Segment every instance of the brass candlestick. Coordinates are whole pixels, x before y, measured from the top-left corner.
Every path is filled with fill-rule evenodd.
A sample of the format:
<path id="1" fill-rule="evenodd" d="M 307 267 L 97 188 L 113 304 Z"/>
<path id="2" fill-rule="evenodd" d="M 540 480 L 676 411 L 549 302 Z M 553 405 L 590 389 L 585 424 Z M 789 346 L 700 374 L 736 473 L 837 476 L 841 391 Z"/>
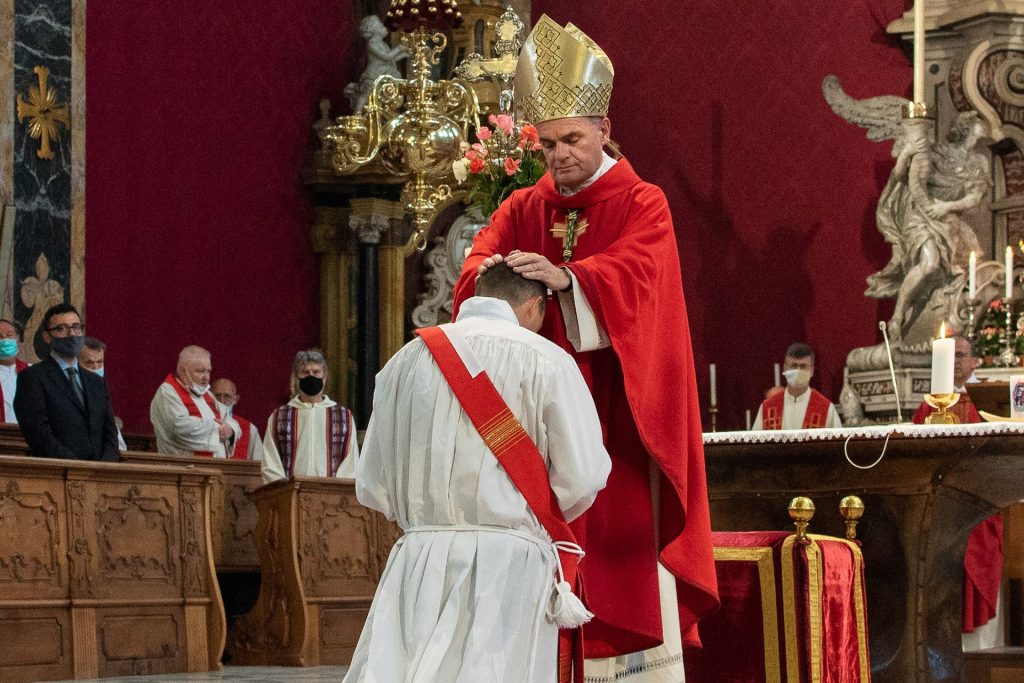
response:
<path id="1" fill-rule="evenodd" d="M 794 522 L 797 541 L 801 543 L 808 543 L 807 530 L 809 523 L 813 517 L 815 512 L 815 507 L 813 502 L 810 498 L 801 496 L 792 499 L 788 508 L 789 515 Z"/>
<path id="2" fill-rule="evenodd" d="M 960 395 L 954 392 L 949 393 L 933 394 L 925 394 L 924 399 L 926 403 L 937 411 L 926 417 L 925 424 L 959 424 L 961 420 L 954 414 L 947 411 L 959 401 Z"/>
<path id="3" fill-rule="evenodd" d="M 856 528 L 859 520 L 862 516 L 864 512 L 864 506 L 863 502 L 859 497 L 851 495 L 843 498 L 840 502 L 840 513 L 845 521 L 846 530 L 845 535 L 848 540 L 856 540 Z"/>
<path id="4" fill-rule="evenodd" d="M 711 426 L 711 432 L 717 432 L 717 415 L 719 411 L 717 404 L 711 404 L 709 410 Z"/>
<path id="5" fill-rule="evenodd" d="M 967 300 L 968 306 L 968 318 L 967 337 L 970 342 L 973 350 L 976 334 L 976 320 L 975 311 L 982 303 L 980 299 L 976 298 L 971 298 Z"/>
<path id="6" fill-rule="evenodd" d="M 1015 367 L 1019 365 L 1019 361 L 1014 349 L 1016 336 L 1016 329 L 1013 323 L 1013 311 L 1015 300 L 1012 298 L 1005 298 L 1004 303 L 1006 311 L 1005 347 L 998 357 L 997 361 L 998 365 L 1005 367 Z"/>

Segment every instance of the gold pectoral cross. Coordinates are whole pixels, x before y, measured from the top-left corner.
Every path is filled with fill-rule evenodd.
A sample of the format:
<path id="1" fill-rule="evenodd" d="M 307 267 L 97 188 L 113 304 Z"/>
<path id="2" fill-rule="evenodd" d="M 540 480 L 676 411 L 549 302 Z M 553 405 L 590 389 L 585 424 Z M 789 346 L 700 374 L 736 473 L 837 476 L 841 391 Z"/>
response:
<path id="1" fill-rule="evenodd" d="M 565 223 L 556 223 L 552 226 L 551 231 L 552 235 L 557 238 L 561 238 L 563 242 L 563 261 L 568 262 L 571 258 L 579 237 L 586 232 L 588 225 L 587 220 L 579 215 L 581 210 L 575 209 L 567 212 Z"/>

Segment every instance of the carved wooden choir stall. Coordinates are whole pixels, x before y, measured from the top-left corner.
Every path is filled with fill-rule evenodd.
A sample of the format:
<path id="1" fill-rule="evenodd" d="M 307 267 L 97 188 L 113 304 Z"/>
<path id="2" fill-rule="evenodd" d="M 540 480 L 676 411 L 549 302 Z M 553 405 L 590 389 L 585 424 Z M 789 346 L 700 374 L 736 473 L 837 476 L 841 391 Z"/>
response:
<path id="1" fill-rule="evenodd" d="M 391 548 L 398 537 L 398 529 L 381 515 L 358 504 L 352 480 L 297 477 L 269 484 L 253 494 L 259 513 L 257 540 L 262 569 L 261 593 L 253 610 L 242 618 L 233 631 L 227 649 L 235 664 L 306 666 L 349 663 Z"/>
<path id="2" fill-rule="evenodd" d="M 205 468 L 98 463 L 3 456 L 0 460 L 0 644 L 0 680 L 9 682 L 218 670 L 225 640 L 225 619 L 213 564 L 213 548 L 210 533 L 210 490 L 215 473 Z"/>

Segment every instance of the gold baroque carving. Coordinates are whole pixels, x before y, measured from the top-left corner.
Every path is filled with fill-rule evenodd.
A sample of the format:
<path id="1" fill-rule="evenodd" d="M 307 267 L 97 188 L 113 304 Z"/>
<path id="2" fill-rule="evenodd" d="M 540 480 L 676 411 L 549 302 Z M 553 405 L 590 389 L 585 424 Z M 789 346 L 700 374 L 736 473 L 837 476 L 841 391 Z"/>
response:
<path id="1" fill-rule="evenodd" d="M 30 582 L 47 582 L 54 583 L 59 579 L 58 562 L 58 552 L 60 545 L 56 503 L 48 493 L 22 493 L 17 481 L 11 480 L 4 491 L 0 492 L 0 581 L 21 583 Z"/>
<path id="2" fill-rule="evenodd" d="M 96 508 L 97 534 L 100 553 L 100 569 L 105 578 L 111 579 L 173 581 L 175 568 L 173 556 L 174 537 L 172 507 L 165 498 L 143 497 L 137 486 L 131 485 L 126 496 L 101 495 Z M 162 530 L 162 539 L 155 541 L 153 530 Z"/>

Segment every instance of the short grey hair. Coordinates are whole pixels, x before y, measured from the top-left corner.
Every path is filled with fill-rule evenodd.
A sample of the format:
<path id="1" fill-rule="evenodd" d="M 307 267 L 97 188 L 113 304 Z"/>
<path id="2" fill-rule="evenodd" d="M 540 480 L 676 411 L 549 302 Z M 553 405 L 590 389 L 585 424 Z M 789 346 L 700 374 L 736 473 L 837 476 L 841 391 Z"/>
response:
<path id="1" fill-rule="evenodd" d="M 300 351 L 294 357 L 292 373 L 296 378 L 304 365 L 309 364 L 321 365 L 326 375 L 328 368 L 327 360 L 319 349 L 314 348 Z"/>

